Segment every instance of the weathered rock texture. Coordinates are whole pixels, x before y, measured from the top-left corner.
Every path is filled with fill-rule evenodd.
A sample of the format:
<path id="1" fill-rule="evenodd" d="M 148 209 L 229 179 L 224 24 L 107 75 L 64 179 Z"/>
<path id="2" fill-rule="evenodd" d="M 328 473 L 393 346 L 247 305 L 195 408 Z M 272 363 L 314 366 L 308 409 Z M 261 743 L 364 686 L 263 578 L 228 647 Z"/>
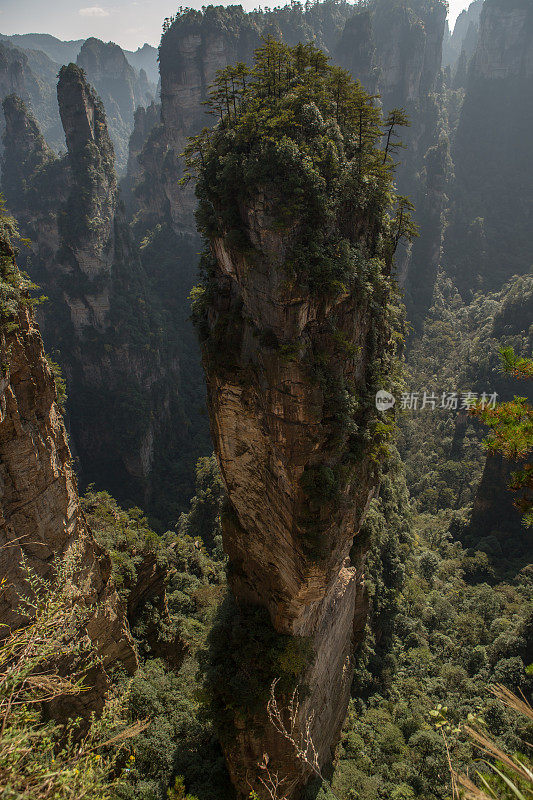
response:
<path id="1" fill-rule="evenodd" d="M 353 563 L 350 559 L 352 544 L 376 486 L 377 465 L 370 455 L 370 444 L 359 438 L 373 413 L 364 403 L 372 389 L 377 360 L 391 346 L 386 324 L 362 293 L 348 289 L 331 297 L 312 294 L 304 280 L 288 280 L 290 251 L 299 222 L 282 231 L 275 224 L 275 199 L 260 191 L 240 207 L 242 225 L 254 256 L 244 254 L 224 236 L 210 239 L 215 261 L 209 287 L 209 307 L 200 325 L 212 434 L 231 507 L 223 517 L 223 544 L 229 556 L 229 582 L 238 604 L 266 607 L 276 632 L 310 643 L 314 658 L 303 667 L 299 685 L 307 690 L 299 708 L 295 737 L 303 737 L 307 723 L 322 766 L 331 759 L 346 711 L 351 682 L 354 646 L 364 626 L 366 607 L 362 573 L 363 551 Z M 250 719 L 235 718 L 236 734 L 223 741 L 230 773 L 240 795 L 247 796 L 251 786 L 263 797 L 264 789 L 257 777 L 257 765 L 268 752 L 273 769 L 287 780 L 282 789 L 289 797 L 298 795 L 309 776 L 309 769 L 296 758 L 293 746 L 276 731 L 263 710 Z M 343 402 L 331 386 L 360 399 L 359 434 L 352 430 L 350 411 L 341 423 L 335 402 Z M 345 227 L 353 241 L 372 251 L 372 233 L 361 220 Z M 328 377 L 325 381 L 316 376 L 325 367 Z"/>
<path id="2" fill-rule="evenodd" d="M 70 430 L 75 454 L 79 460 L 82 481 L 107 485 L 120 500 L 150 502 L 158 482 L 154 477 L 155 452 L 166 453 L 176 445 L 174 426 L 169 427 L 179 374 L 174 341 L 163 342 L 163 326 L 150 295 L 148 283 L 126 223 L 119 198 L 111 144 L 103 106 L 75 64 L 62 69 L 57 94 L 69 154 L 60 160 L 47 147 L 37 125 L 18 97 L 10 96 L 3 102 L 7 125 L 3 180 L 3 189 L 25 235 L 32 239 L 32 251 L 24 266 L 52 301 L 41 306 L 40 317 L 45 341 L 61 365 L 68 384 Z"/>
<path id="3" fill-rule="evenodd" d="M 443 45 L 443 67 L 449 67 L 453 78 L 454 87 L 465 86 L 468 64 L 476 48 L 479 30 L 480 13 L 483 7 L 483 0 L 475 0 L 458 15 L 452 34 L 447 28 Z"/>
<path id="4" fill-rule="evenodd" d="M 131 213 L 135 208 L 133 190 L 140 179 L 142 170 L 139 158 L 148 139 L 153 130 L 160 123 L 160 105 L 153 102 L 146 108 L 139 106 L 135 112 L 133 130 L 129 140 L 127 168 L 126 175 L 121 184 L 121 190 L 127 210 Z"/>
<path id="5" fill-rule="evenodd" d="M 0 635 L 25 620 L 19 611 L 20 599 L 28 590 L 22 559 L 25 558 L 27 566 L 43 577 L 50 577 L 54 562 L 74 546 L 78 555 L 73 588 L 73 600 L 87 608 L 87 630 L 102 659 L 102 664 L 92 670 L 90 683 L 95 690 L 80 695 L 77 711 L 96 709 L 102 701 L 107 669 L 120 665 L 132 671 L 136 664 L 136 656 L 121 604 L 110 580 L 110 559 L 96 544 L 80 509 L 75 476 L 61 412 L 57 404 L 54 379 L 45 356 L 42 340 L 28 305 L 20 303 L 15 315 L 4 316 L 0 334 L 0 355 L 2 363 L 0 390 L 0 578 L 6 580 L 0 600 Z M 10 246 L 2 239 L 0 247 L 4 256 Z"/>
<path id="6" fill-rule="evenodd" d="M 530 3 L 523 0 L 511 0 L 507 3 L 500 0 L 489 0 L 485 5 L 480 20 L 479 43 L 474 55 L 472 67 L 474 77 L 483 78 L 507 78 L 512 77 L 529 78 L 533 77 L 533 9 Z"/>

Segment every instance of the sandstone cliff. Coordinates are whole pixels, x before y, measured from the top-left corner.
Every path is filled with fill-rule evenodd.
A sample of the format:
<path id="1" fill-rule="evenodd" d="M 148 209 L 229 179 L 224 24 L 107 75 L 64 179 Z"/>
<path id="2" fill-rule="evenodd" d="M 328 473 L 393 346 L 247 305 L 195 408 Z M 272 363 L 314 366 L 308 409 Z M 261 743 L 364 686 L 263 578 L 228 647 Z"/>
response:
<path id="1" fill-rule="evenodd" d="M 488 0 L 484 5 L 480 20 L 479 43 L 474 55 L 472 67 L 473 78 L 502 79 L 514 77 L 527 79 L 533 77 L 533 10 L 530 3 L 520 0 L 511 0 L 507 3 L 500 0 Z"/>
<path id="2" fill-rule="evenodd" d="M 51 153 L 21 101 L 11 96 L 3 103 L 7 122 L 4 168 L 4 190 L 26 236 L 32 238 L 32 252 L 26 257 L 26 268 L 52 301 L 39 310 L 45 341 L 62 367 L 69 387 L 68 416 L 75 454 L 79 460 L 82 481 L 104 483 L 122 500 L 150 502 L 160 482 L 154 475 L 155 450 L 163 456 L 176 446 L 176 433 L 167 427 L 177 401 L 174 388 L 180 378 L 174 340 L 162 341 L 163 330 L 157 305 L 152 300 L 147 279 L 130 236 L 119 198 L 111 144 L 102 105 L 76 65 L 62 68 L 57 93 L 69 154 L 60 160 Z"/>
<path id="3" fill-rule="evenodd" d="M 389 307 L 392 299 L 390 234 L 381 203 L 365 208 L 356 159 L 383 164 L 384 154 L 374 149 L 356 154 L 352 149 L 350 124 L 339 129 L 327 100 L 299 105 L 311 71 L 296 78 L 278 104 L 287 117 L 278 117 L 277 101 L 265 99 L 258 115 L 262 121 L 272 113 L 270 136 L 261 136 L 261 124 L 245 111 L 241 128 L 238 112 L 214 134 L 202 157 L 197 191 L 200 202 L 198 219 L 209 242 L 211 255 L 204 258 L 205 284 L 196 293 L 195 314 L 201 337 L 212 434 L 229 500 L 222 522 L 224 547 L 229 557 L 229 582 L 239 606 L 265 608 L 272 628 L 289 649 L 308 648 L 311 658 L 302 657 L 297 678 L 302 694 L 293 735 L 301 743 L 309 731 L 321 767 L 330 760 L 344 718 L 350 690 L 354 645 L 364 625 L 363 548 L 351 548 L 377 483 L 381 429 L 374 402 L 377 385 L 392 365 L 394 349 Z M 286 797 L 299 794 L 310 770 L 260 707 L 249 717 L 232 702 L 234 732 L 222 737 L 230 772 L 241 796 L 253 789 L 266 797 L 258 765 L 267 752 L 272 770 L 283 777 Z M 370 98 L 354 87 L 371 118 L 374 112 Z M 320 160 L 327 142 L 336 154 Z M 346 204 L 333 187 L 345 185 Z M 389 184 L 389 171 L 374 179 Z M 379 135 L 371 121 L 366 136 Z M 228 158 L 233 166 L 226 172 L 221 168 Z M 280 59 L 293 57 L 281 50 Z"/>
<path id="4" fill-rule="evenodd" d="M 144 107 L 150 103 L 155 95 L 155 86 L 149 84 L 144 70 L 138 74 L 128 62 L 124 52 L 120 47 L 112 42 L 105 43 L 93 37 L 85 40 L 77 58 L 77 65 L 84 70 L 87 79 L 95 89 L 104 104 L 110 134 L 114 145 L 117 169 L 120 173 L 126 165 L 128 138 L 132 130 L 135 110 L 140 106 Z"/>
<path id="5" fill-rule="evenodd" d="M 20 596 L 29 590 L 23 561 L 41 577 L 49 577 L 56 558 L 60 558 L 73 547 L 78 555 L 72 599 L 87 609 L 87 629 L 103 662 L 92 670 L 89 683 L 95 689 L 77 697 L 76 712 L 97 709 L 103 698 L 107 670 L 118 665 L 132 671 L 136 664 L 136 657 L 125 619 L 125 612 L 111 583 L 109 558 L 96 544 L 80 509 L 74 472 L 64 424 L 57 402 L 54 380 L 44 352 L 43 343 L 14 262 L 14 251 L 9 239 L 9 224 L 1 210 L 0 227 L 0 258 L 2 270 L 2 318 L 0 330 L 0 353 L 2 364 L 0 391 L 0 576 L 5 582 L 0 600 L 0 621 L 3 631 L 23 621 L 20 611 Z"/>

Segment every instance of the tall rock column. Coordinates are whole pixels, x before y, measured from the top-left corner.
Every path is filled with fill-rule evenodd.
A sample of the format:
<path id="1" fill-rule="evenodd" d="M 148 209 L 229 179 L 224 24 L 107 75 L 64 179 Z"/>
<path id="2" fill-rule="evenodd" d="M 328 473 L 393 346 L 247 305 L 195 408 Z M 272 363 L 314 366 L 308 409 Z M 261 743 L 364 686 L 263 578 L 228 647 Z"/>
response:
<path id="1" fill-rule="evenodd" d="M 369 97 L 342 72 L 323 65 L 319 51 L 288 49 L 270 42 L 262 50 L 266 60 L 279 59 L 298 75 L 273 89 L 268 75 L 244 97 L 242 109 L 223 121 L 207 143 L 198 141 L 200 167 L 198 219 L 209 244 L 203 285 L 195 291 L 194 311 L 202 342 L 212 433 L 230 504 L 223 520 L 223 544 L 229 556 L 230 589 L 241 608 L 266 608 L 272 626 L 290 649 L 309 648 L 297 677 L 301 699 L 293 732 L 303 746 L 308 727 L 321 766 L 331 758 L 346 711 L 351 681 L 354 645 L 364 623 L 365 605 L 361 556 L 353 564 L 349 552 L 376 486 L 377 464 L 389 421 L 378 419 L 374 396 L 379 385 L 388 388 L 394 350 L 391 323 L 393 285 L 390 276 L 393 224 L 386 215 L 391 179 L 388 157 L 378 150 L 379 116 Z M 284 780 L 282 794 L 296 796 L 311 773 L 291 742 L 274 726 L 263 706 L 250 715 L 233 704 L 233 730 L 221 736 L 233 781 L 243 796 L 252 789 L 265 796 L 259 763 L 267 752 L 272 769 Z M 362 111 L 364 131 L 360 140 L 350 133 L 356 106 Z M 303 67 L 307 57 L 314 68 Z"/>
<path id="2" fill-rule="evenodd" d="M 25 235 L 33 242 L 26 252 L 23 266 L 51 301 L 41 306 L 38 315 L 44 342 L 60 365 L 67 381 L 69 430 L 74 454 L 78 458 L 82 485 L 93 482 L 105 486 L 124 503 L 141 502 L 161 506 L 161 494 L 168 500 L 173 488 L 162 491 L 161 474 L 156 475 L 158 464 L 174 456 L 180 445 L 173 416 L 178 414 L 180 371 L 175 340 L 145 271 L 125 217 L 117 185 L 113 151 L 103 106 L 78 66 L 71 64 L 61 68 L 58 86 L 58 100 L 68 151 L 62 159 L 55 156 L 46 145 L 37 124 L 21 100 L 12 94 L 3 101 L 6 129 L 1 188 Z"/>

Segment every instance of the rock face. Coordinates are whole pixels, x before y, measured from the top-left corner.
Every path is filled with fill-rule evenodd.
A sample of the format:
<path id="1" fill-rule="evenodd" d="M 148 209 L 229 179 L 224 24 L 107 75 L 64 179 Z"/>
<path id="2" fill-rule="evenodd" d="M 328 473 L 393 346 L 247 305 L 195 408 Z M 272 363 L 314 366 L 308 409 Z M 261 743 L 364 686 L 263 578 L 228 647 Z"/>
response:
<path id="1" fill-rule="evenodd" d="M 374 35 L 379 56 L 380 76 L 379 85 L 385 109 L 401 104 L 408 107 L 413 103 L 424 102 L 428 93 L 433 89 L 440 69 L 442 57 L 442 45 L 446 15 L 446 6 L 441 3 L 412 3 L 411 6 L 398 4 L 394 6 L 382 0 L 377 2 L 373 20 Z"/>
<path id="2" fill-rule="evenodd" d="M 152 101 L 155 94 L 155 86 L 149 84 L 145 72 L 143 71 L 144 78 L 137 74 L 128 62 L 122 49 L 112 42 L 105 43 L 95 38 L 89 38 L 84 43 L 77 58 L 77 65 L 84 70 L 87 79 L 97 92 L 105 107 L 111 137 L 114 145 L 118 171 L 122 171 L 126 163 L 128 137 L 133 127 L 134 113 L 137 107 L 147 105 Z"/>
<path id="3" fill-rule="evenodd" d="M 60 125 L 57 107 L 55 100 L 55 83 L 58 66 L 48 59 L 45 54 L 35 51 L 26 52 L 6 42 L 0 41 L 0 102 L 7 96 L 14 93 L 23 99 L 26 104 L 31 105 L 43 129 L 52 142 L 59 144 L 59 133 Z M 0 112 L 0 139 L 5 129 L 3 116 Z"/>
<path id="4" fill-rule="evenodd" d="M 158 61 L 158 49 L 146 43 L 135 51 L 125 51 L 130 64 L 141 73 L 143 70 L 147 76 L 148 80 L 156 86 L 159 78 Z"/>
<path id="5" fill-rule="evenodd" d="M 533 9 L 530 4 L 524 0 L 511 0 L 507 3 L 500 0 L 489 0 L 484 6 L 480 21 L 479 43 L 473 58 L 472 68 L 473 78 L 502 79 L 515 77 L 527 79 L 533 77 Z"/>
<path id="6" fill-rule="evenodd" d="M 42 340 L 29 306 L 21 300 L 8 315 L 4 315 L 0 335 L 0 353 L 3 367 L 0 389 L 0 575 L 8 582 L 0 600 L 0 624 L 11 628 L 24 620 L 18 611 L 20 593 L 25 591 L 26 579 L 22 565 L 23 556 L 30 568 L 43 577 L 49 577 L 54 559 L 74 547 L 78 556 L 72 597 L 87 608 L 89 616 L 87 628 L 103 662 L 92 674 L 95 690 L 82 696 L 79 711 L 96 709 L 101 702 L 107 669 L 120 665 L 131 671 L 136 666 L 136 657 L 125 619 L 125 612 L 110 581 L 110 560 L 95 542 L 80 509 L 75 476 L 61 412 L 57 404 L 54 380 L 45 356 Z M 0 231 L 0 256 L 4 259 L 13 257 L 11 245 Z"/>
<path id="7" fill-rule="evenodd" d="M 75 267 L 91 279 L 102 273 L 109 273 L 114 256 L 113 245 L 113 228 L 117 199 L 117 180 L 114 167 L 113 148 L 108 132 L 103 105 L 93 90 L 87 83 L 81 71 L 71 66 L 62 69 L 58 86 L 58 101 L 68 149 L 70 173 L 79 184 L 70 194 L 67 204 L 69 213 L 76 218 L 76 226 L 68 226 L 65 244 L 73 261 L 71 268 Z"/>
<path id="8" fill-rule="evenodd" d="M 133 130 L 129 140 L 128 149 L 128 157 L 126 175 L 121 184 L 121 190 L 127 210 L 131 213 L 135 211 L 134 189 L 141 179 L 142 169 L 139 159 L 146 143 L 155 127 L 159 124 L 161 111 L 159 104 L 153 102 L 146 108 L 139 106 L 135 113 Z"/>
<path id="9" fill-rule="evenodd" d="M 204 159 L 197 190 L 200 203 L 198 217 L 212 254 L 204 264 L 205 282 L 194 312 L 201 337 L 212 435 L 229 501 L 222 523 L 224 549 L 229 557 L 228 581 L 239 607 L 265 609 L 274 631 L 297 648 L 307 642 L 310 653 L 297 674 L 302 696 L 294 722 L 294 738 L 301 743 L 309 733 L 322 767 L 331 759 L 345 714 L 351 685 L 354 648 L 364 624 L 367 605 L 363 587 L 364 548 L 351 548 L 377 485 L 380 436 L 375 403 L 378 375 L 387 373 L 386 360 L 393 359 L 392 328 L 387 314 L 392 256 L 382 206 L 359 208 L 360 184 L 348 184 L 358 156 L 340 156 L 335 177 L 324 183 L 331 214 L 316 221 L 313 191 L 304 191 L 296 176 L 311 163 L 321 176 L 322 132 L 327 124 L 324 109 L 309 105 L 294 111 L 296 128 L 305 128 L 305 158 L 297 134 L 289 143 L 290 163 L 274 149 L 263 152 L 261 128 L 219 129 Z M 252 790 L 266 796 L 257 768 L 265 753 L 283 781 L 283 795 L 293 798 L 301 793 L 311 771 L 261 708 L 250 719 L 235 712 L 233 734 L 222 739 L 232 779 L 241 797 Z M 372 300 L 354 276 L 380 261 Z M 341 252 L 351 252 L 360 265 L 342 279 Z M 346 179 L 353 202 L 340 202 L 331 185 Z M 219 153 L 231 155 L 235 171 L 231 178 L 220 168 Z M 383 164 L 383 151 L 371 151 L 378 164 Z M 272 139 L 283 138 L 284 129 L 276 130 L 274 121 Z M 330 243 L 336 267 L 328 271 Z M 286 722 L 287 696 L 281 702 Z M 266 117 L 271 109 L 267 104 L 260 112 Z"/>
<path id="10" fill-rule="evenodd" d="M 475 288 L 496 289 L 514 275 L 525 275 L 529 271 L 532 240 L 532 188 L 533 174 L 527 146 L 528 134 L 533 118 L 533 101 L 530 88 L 533 71 L 533 8 L 529 2 L 515 1 L 486 0 L 481 14 L 478 43 L 469 70 L 466 93 L 452 150 L 455 169 L 454 204 L 446 239 L 446 264 L 464 297 Z"/>
<path id="11" fill-rule="evenodd" d="M 223 541 L 230 560 L 229 581 L 238 602 L 266 606 L 276 631 L 311 640 L 315 658 L 300 679 L 309 691 L 299 710 L 299 735 L 310 720 L 311 735 L 322 765 L 331 758 L 348 704 L 356 632 L 364 628 L 366 601 L 363 588 L 362 562 L 354 565 L 348 555 L 375 487 L 375 466 L 365 457 L 353 467 L 340 496 L 331 501 L 312 501 L 304 486 L 340 465 L 323 390 L 310 378 L 308 362 L 310 350 L 328 346 L 328 325 L 334 318 L 340 335 L 360 353 L 356 360 L 328 353 L 334 371 L 363 392 L 371 357 L 372 316 L 368 307 L 361 306 L 355 295 L 346 294 L 334 302 L 316 302 L 297 288 L 286 290 L 285 260 L 288 241 L 271 229 L 271 211 L 267 197 L 257 198 L 241 212 L 257 257 L 252 264 L 218 239 L 213 244 L 216 260 L 216 288 L 208 322 L 211 333 L 232 319 L 218 343 L 219 351 L 237 353 L 238 369 L 219 367 L 214 353 L 205 345 L 204 356 L 213 439 L 232 510 L 223 519 Z M 253 736 L 254 721 L 248 721 L 226 753 L 232 779 L 243 796 L 247 794 L 246 775 L 253 776 L 265 751 L 282 774 L 296 774 L 288 795 L 296 794 L 308 775 L 285 741 L 261 719 L 262 733 Z M 289 359 L 283 353 L 296 343 L 302 344 L 300 354 Z M 320 541 L 321 556 L 316 557 L 316 541 Z"/>
<path id="12" fill-rule="evenodd" d="M 459 59 L 469 60 L 472 55 L 476 45 L 479 28 L 479 20 L 484 0 L 474 0 L 469 6 L 462 11 L 457 18 L 454 28 L 453 33 L 447 31 L 443 48 L 443 67 L 450 66 L 453 72 L 457 72 Z"/>
<path id="13" fill-rule="evenodd" d="M 103 482 L 121 500 L 150 502 L 154 486 L 159 485 L 153 474 L 155 453 L 175 446 L 175 434 L 163 430 L 171 416 L 180 373 L 173 344 L 160 341 L 163 331 L 149 292 L 148 282 L 126 224 L 118 193 L 112 146 L 107 129 L 103 106 L 76 65 L 62 68 L 57 95 L 69 154 L 60 160 L 47 148 L 36 124 L 19 99 L 10 96 L 3 104 L 7 123 L 5 142 L 4 191 L 25 233 L 34 242 L 25 267 L 51 300 L 54 307 L 43 306 L 40 315 L 44 339 L 61 365 L 69 387 L 69 420 L 73 444 L 83 482 Z"/>

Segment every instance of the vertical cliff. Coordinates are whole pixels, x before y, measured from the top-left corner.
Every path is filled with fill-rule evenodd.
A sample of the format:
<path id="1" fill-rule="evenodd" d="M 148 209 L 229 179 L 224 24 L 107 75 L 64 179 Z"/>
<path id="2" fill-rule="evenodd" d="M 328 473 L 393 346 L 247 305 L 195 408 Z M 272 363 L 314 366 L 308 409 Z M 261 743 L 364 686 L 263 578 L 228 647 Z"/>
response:
<path id="1" fill-rule="evenodd" d="M 305 8 L 295 5 L 266 12 L 246 14 L 239 8 L 208 8 L 203 11 L 182 11 L 165 26 L 160 48 L 161 94 L 161 122 L 151 132 L 137 158 L 134 198 L 130 206 L 139 240 L 159 224 L 168 230 L 168 247 L 182 253 L 179 273 L 193 274 L 196 264 L 188 262 L 188 252 L 194 251 L 194 211 L 196 202 L 191 188 L 177 185 L 184 169 L 180 156 L 188 136 L 215 122 L 202 105 L 208 86 L 216 71 L 233 61 L 249 62 L 262 34 L 272 33 L 292 45 L 299 42 L 314 41 L 324 47 L 333 62 L 341 65 L 370 92 L 379 92 L 384 110 L 389 111 L 395 106 L 405 107 L 412 125 L 401 134 L 408 148 L 401 153 L 397 179 L 400 192 L 416 199 L 416 207 L 423 210 L 431 188 L 418 178 L 424 172 L 426 152 L 439 145 L 442 122 L 437 95 L 440 89 L 441 56 L 446 14 L 444 0 L 412 0 L 399 4 L 389 0 L 374 0 L 361 9 L 345 4 L 318 3 Z M 434 260 L 426 266 L 427 250 L 440 254 L 442 231 L 440 211 L 437 225 L 431 220 L 432 240 L 423 251 L 416 242 L 412 251 L 404 252 L 398 262 L 404 283 L 423 281 L 431 297 L 435 267 Z"/>
<path id="2" fill-rule="evenodd" d="M 58 65 L 52 61 L 42 52 L 35 50 L 24 50 L 14 46 L 7 41 L 0 41 L 0 102 L 8 95 L 15 93 L 24 100 L 26 104 L 30 105 L 39 122 L 41 128 L 50 142 L 57 146 L 61 143 L 61 128 L 55 95 L 55 87 Z M 3 116 L 0 112 L 0 140 L 5 128 Z"/>
<path id="3" fill-rule="evenodd" d="M 114 255 L 113 227 L 117 201 L 117 180 L 114 165 L 114 151 L 108 132 L 103 104 L 86 81 L 82 71 L 72 64 L 61 69 L 57 90 L 60 113 L 68 150 L 68 167 L 73 180 L 67 203 L 69 219 L 62 229 L 65 251 L 63 257 L 71 269 L 76 269 L 89 278 L 110 272 Z M 106 300 L 101 296 L 101 304 L 105 306 Z"/>
<path id="4" fill-rule="evenodd" d="M 204 284 L 195 291 L 194 311 L 201 338 L 212 433 L 230 504 L 223 518 L 223 544 L 229 556 L 229 581 L 239 606 L 265 608 L 273 631 L 282 638 L 287 651 L 301 652 L 297 678 L 302 694 L 293 736 L 303 742 L 307 724 L 322 767 L 330 758 L 344 718 L 350 688 L 354 642 L 364 625 L 365 605 L 361 552 L 353 564 L 350 558 L 352 544 L 376 487 L 380 454 L 392 420 L 376 411 L 375 390 L 389 387 L 394 371 L 394 286 L 389 276 L 395 242 L 406 233 L 398 215 L 388 218 L 391 179 L 390 158 L 378 148 L 380 117 L 369 96 L 344 73 L 327 66 L 321 53 L 311 47 L 288 49 L 270 42 L 257 55 L 258 76 L 255 88 L 244 92 L 241 109 L 230 113 L 209 140 L 198 140 L 198 221 L 209 243 Z M 298 795 L 310 771 L 259 706 L 250 717 L 234 700 L 228 701 L 234 732 L 222 736 L 231 775 L 242 796 L 252 788 L 264 796 L 258 764 L 268 752 L 272 770 L 283 777 L 286 796 Z M 250 668 L 234 653 L 237 674 Z M 363 119 L 359 137 L 355 132 L 355 119 Z M 267 64 L 279 64 L 281 72 L 270 72 Z"/>
<path id="5" fill-rule="evenodd" d="M 464 101 L 452 151 L 456 175 L 451 221 L 446 240 L 446 265 L 464 296 L 476 288 L 494 290 L 515 274 L 524 275 L 530 269 L 532 244 L 533 175 L 528 142 L 533 116 L 533 98 L 530 90 L 533 73 L 533 8 L 530 3 L 519 0 L 486 0 L 481 15 L 477 47 L 471 62 Z"/>
<path id="6" fill-rule="evenodd" d="M 144 79 L 142 79 L 128 62 L 124 52 L 119 46 L 112 42 L 105 43 L 98 39 L 91 37 L 84 42 L 78 55 L 76 63 L 84 71 L 88 81 L 95 89 L 104 104 L 110 134 L 114 145 L 117 170 L 122 173 L 126 165 L 128 139 L 133 127 L 135 109 L 139 106 L 143 107 L 149 104 L 155 95 L 155 86 L 150 86 L 143 70 Z"/>
<path id="7" fill-rule="evenodd" d="M 14 251 L 11 240 L 15 229 L 2 208 L 0 212 L 0 247 L 1 291 L 0 353 L 2 368 L 0 387 L 0 576 L 5 582 L 0 600 L 0 624 L 9 627 L 21 623 L 20 596 L 29 590 L 23 561 L 41 577 L 49 577 L 55 560 L 74 548 L 78 554 L 73 587 L 73 599 L 87 610 L 87 629 L 103 662 L 93 669 L 90 682 L 96 689 L 80 695 L 80 710 L 98 708 L 106 680 L 106 670 L 121 665 L 130 671 L 136 665 L 136 657 L 125 619 L 125 612 L 110 581 L 110 560 L 96 544 L 81 512 L 72 462 L 53 377 L 45 355 L 42 340 L 35 322 L 25 283 L 14 263 Z"/>
<path id="8" fill-rule="evenodd" d="M 135 112 L 133 129 L 128 144 L 128 156 L 126 174 L 121 184 L 121 191 L 127 211 L 131 213 L 135 210 L 134 190 L 140 179 L 142 168 L 139 159 L 145 145 L 153 130 L 160 121 L 161 106 L 153 102 L 146 108 L 140 105 Z"/>
<path id="9" fill-rule="evenodd" d="M 161 476 L 155 476 L 155 453 L 162 470 L 180 445 L 180 433 L 170 421 L 174 414 L 179 417 L 175 387 L 180 384 L 175 337 L 169 333 L 134 246 L 119 198 L 112 147 L 101 102 L 75 64 L 61 69 L 57 95 L 69 152 L 59 160 L 46 147 L 35 122 L 20 100 L 12 96 L 3 103 L 7 126 L 5 139 L 4 190 L 25 234 L 33 241 L 31 251 L 26 257 L 25 267 L 50 299 L 39 311 L 45 342 L 62 366 L 68 385 L 68 416 L 74 451 L 79 460 L 81 480 L 105 485 L 124 501 L 151 503 L 163 486 Z M 165 484 L 165 494 L 172 497 L 172 490 Z"/>

